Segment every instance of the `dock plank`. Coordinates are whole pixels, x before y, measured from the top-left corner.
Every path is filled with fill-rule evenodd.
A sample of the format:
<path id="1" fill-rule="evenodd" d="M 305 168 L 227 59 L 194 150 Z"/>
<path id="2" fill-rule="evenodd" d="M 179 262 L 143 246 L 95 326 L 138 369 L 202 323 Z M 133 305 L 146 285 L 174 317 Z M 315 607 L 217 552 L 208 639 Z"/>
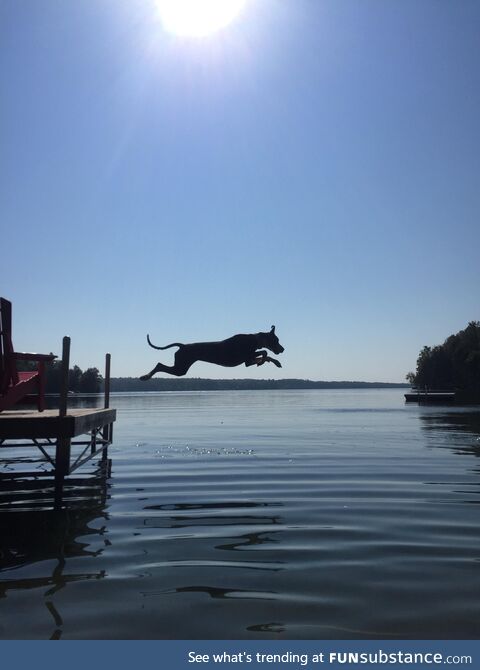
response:
<path id="1" fill-rule="evenodd" d="M 116 418 L 116 409 L 83 409 L 70 409 L 66 416 L 60 417 L 58 410 L 47 410 L 40 412 L 33 410 L 8 410 L 0 413 L 0 439 L 65 438 L 72 438 L 98 428 L 114 422 Z"/>

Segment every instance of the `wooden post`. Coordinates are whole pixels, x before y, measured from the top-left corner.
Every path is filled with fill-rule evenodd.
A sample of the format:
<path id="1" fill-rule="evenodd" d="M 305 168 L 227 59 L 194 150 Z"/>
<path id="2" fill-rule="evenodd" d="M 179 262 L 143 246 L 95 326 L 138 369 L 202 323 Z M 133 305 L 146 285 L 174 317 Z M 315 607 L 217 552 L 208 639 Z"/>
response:
<path id="1" fill-rule="evenodd" d="M 111 357 L 110 353 L 107 353 L 105 359 L 105 366 L 104 389 L 104 408 L 107 409 L 109 408 L 110 393 L 110 377 Z M 103 427 L 102 435 L 103 439 L 109 442 L 112 442 L 113 424 L 109 424 Z M 102 454 L 102 461 L 107 461 L 108 455 L 108 447 L 104 447 Z"/>
<path id="2" fill-rule="evenodd" d="M 71 446 L 71 440 L 68 438 L 58 438 L 56 443 L 55 466 L 55 503 L 56 507 L 60 507 L 63 493 L 63 487 L 64 477 L 69 474 Z M 61 383 L 59 405 L 59 413 L 60 417 L 66 416 L 67 412 L 68 387 L 70 348 L 70 337 L 66 336 L 63 338 L 62 355 L 61 378 Z"/>
<path id="3" fill-rule="evenodd" d="M 109 408 L 110 386 L 110 369 L 111 357 L 110 353 L 107 352 L 105 362 L 105 382 L 104 395 L 105 393 L 104 402 L 104 407 L 105 409 Z"/>
<path id="4" fill-rule="evenodd" d="M 69 474 L 71 447 L 71 440 L 68 438 L 58 438 L 56 443 L 55 466 L 55 501 L 54 503 L 55 509 L 61 509 L 62 504 L 64 480 L 65 476 Z"/>
<path id="5" fill-rule="evenodd" d="M 62 417 L 66 416 L 67 412 L 68 387 L 69 375 L 70 340 L 70 337 L 66 336 L 63 339 L 62 355 L 61 378 L 61 387 L 60 396 L 59 415 Z"/>
<path id="6" fill-rule="evenodd" d="M 71 445 L 71 440 L 68 438 L 58 438 L 56 446 L 55 471 L 55 477 L 57 481 L 63 480 L 64 477 L 69 474 Z"/>

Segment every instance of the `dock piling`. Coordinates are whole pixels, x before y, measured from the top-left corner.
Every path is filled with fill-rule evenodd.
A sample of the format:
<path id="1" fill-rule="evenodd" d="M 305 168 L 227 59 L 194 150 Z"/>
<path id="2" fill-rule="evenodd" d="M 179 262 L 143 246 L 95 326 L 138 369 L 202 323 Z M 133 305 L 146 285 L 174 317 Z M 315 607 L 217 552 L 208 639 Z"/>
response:
<path id="1" fill-rule="evenodd" d="M 110 405 L 110 378 L 111 356 L 108 352 L 105 357 L 105 366 L 104 389 L 104 409 L 108 409 Z M 113 436 L 113 423 L 103 426 L 102 437 L 107 443 L 111 443 Z M 107 461 L 108 457 L 108 447 L 105 447 L 102 454 L 102 461 Z"/>
<path id="2" fill-rule="evenodd" d="M 67 408 L 69 379 L 69 370 L 70 348 L 70 337 L 66 336 L 63 338 L 62 351 L 61 382 L 59 415 L 62 417 L 66 416 L 67 412 Z"/>

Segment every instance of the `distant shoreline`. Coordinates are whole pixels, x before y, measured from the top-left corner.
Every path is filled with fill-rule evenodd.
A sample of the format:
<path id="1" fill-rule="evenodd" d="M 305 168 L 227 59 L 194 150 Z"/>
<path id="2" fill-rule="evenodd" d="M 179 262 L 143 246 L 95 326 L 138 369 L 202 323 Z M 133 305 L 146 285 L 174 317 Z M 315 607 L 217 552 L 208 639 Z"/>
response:
<path id="1" fill-rule="evenodd" d="M 127 377 L 112 377 L 110 385 L 111 392 L 146 391 L 179 391 L 202 390 L 263 390 L 276 389 L 280 390 L 309 389 L 356 389 L 409 388 L 410 384 L 402 383 L 347 381 L 317 381 L 305 379 L 220 379 L 198 378 L 158 378 L 143 382 L 137 378 Z"/>

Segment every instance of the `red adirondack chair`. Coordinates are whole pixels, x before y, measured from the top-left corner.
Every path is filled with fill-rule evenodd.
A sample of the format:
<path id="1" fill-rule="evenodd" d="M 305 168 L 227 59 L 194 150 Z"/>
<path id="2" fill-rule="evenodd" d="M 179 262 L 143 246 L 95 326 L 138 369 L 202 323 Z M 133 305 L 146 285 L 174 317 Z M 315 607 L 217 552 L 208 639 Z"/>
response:
<path id="1" fill-rule="evenodd" d="M 11 302 L 0 297 L 0 411 L 10 408 L 21 400 L 35 400 L 39 411 L 43 411 L 45 407 L 45 364 L 57 358 L 52 354 L 44 354 L 17 352 L 13 351 L 12 338 L 12 309 Z M 37 363 L 36 369 L 28 372 L 18 371 L 17 366 L 17 361 L 32 361 Z"/>

